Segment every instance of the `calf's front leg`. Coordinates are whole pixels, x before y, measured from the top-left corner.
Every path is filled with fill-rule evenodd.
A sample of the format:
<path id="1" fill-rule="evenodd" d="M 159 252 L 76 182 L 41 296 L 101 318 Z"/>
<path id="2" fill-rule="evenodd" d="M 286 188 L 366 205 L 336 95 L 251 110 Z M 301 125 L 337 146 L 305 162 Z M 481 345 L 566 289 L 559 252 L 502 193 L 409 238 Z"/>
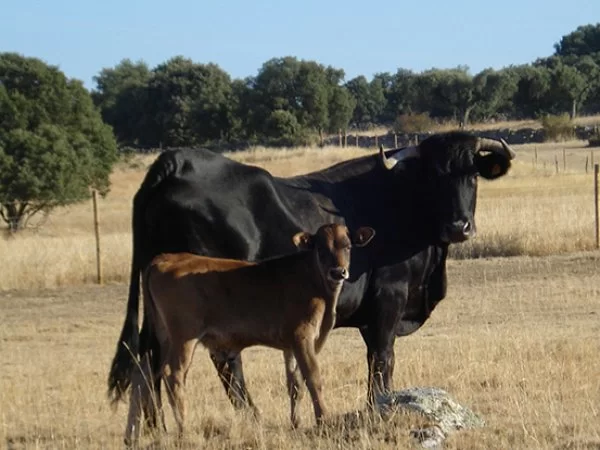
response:
<path id="1" fill-rule="evenodd" d="M 308 337 L 302 335 L 297 337 L 294 345 L 293 352 L 301 372 L 305 380 L 313 402 L 315 417 L 318 425 L 322 424 L 324 416 L 328 415 L 323 400 L 322 385 L 322 381 L 318 363 L 316 358 L 315 343 L 313 336 Z"/>

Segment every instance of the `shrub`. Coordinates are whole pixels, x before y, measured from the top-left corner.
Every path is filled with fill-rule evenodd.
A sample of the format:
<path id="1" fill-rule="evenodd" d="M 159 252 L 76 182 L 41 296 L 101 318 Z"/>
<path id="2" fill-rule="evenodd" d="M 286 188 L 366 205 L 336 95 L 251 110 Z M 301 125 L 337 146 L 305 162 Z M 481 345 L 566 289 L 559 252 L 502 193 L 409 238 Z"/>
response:
<path id="1" fill-rule="evenodd" d="M 423 113 L 419 114 L 402 114 L 397 117 L 394 123 L 394 132 L 399 133 L 417 133 L 431 130 L 435 126 L 435 122 L 431 119 L 427 113 Z"/>
<path id="2" fill-rule="evenodd" d="M 275 110 L 270 115 L 267 121 L 267 130 L 266 128 L 267 141 L 269 145 L 287 147 L 309 145 L 314 142 L 314 136 L 310 135 L 307 130 L 302 127 L 293 113 L 285 110 Z"/>
<path id="3" fill-rule="evenodd" d="M 596 127 L 595 125 L 593 134 L 589 137 L 588 142 L 590 147 L 600 147 L 600 129 L 597 125 Z"/>
<path id="4" fill-rule="evenodd" d="M 557 142 L 572 139 L 574 135 L 574 124 L 567 113 L 560 115 L 546 115 L 541 119 L 542 127 L 544 131 L 544 137 L 545 141 L 550 141 Z"/>

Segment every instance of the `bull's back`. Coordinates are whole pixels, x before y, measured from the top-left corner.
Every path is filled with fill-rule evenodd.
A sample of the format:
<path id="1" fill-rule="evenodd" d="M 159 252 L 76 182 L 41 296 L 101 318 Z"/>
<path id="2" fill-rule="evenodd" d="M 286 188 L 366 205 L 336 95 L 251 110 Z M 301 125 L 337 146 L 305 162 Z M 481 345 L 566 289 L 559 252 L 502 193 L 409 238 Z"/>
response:
<path id="1" fill-rule="evenodd" d="M 149 233 L 147 240 L 152 246 L 153 255 L 164 252 L 190 252 L 203 255 L 248 260 L 261 260 L 295 251 L 291 238 L 299 230 L 311 230 L 326 221 L 322 215 L 324 210 L 336 210 L 330 205 L 321 205 L 307 186 L 296 187 L 297 181 L 275 178 L 262 168 L 242 164 L 205 150 L 194 151 L 183 149 L 174 152 L 158 161 L 157 165 L 170 165 L 174 167 L 169 177 L 165 176 L 145 203 L 145 220 Z"/>

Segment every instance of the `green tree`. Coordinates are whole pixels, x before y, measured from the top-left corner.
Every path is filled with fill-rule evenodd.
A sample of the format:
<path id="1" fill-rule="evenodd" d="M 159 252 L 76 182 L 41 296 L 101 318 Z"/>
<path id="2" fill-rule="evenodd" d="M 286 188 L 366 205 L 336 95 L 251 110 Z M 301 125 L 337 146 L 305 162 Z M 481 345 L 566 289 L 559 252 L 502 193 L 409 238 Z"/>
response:
<path id="1" fill-rule="evenodd" d="M 474 92 L 473 78 L 468 72 L 468 68 L 460 66 L 454 69 L 432 69 L 421 73 L 416 81 L 419 97 L 417 104 L 420 112 L 425 112 L 428 106 L 431 117 L 453 118 L 465 126 L 468 122 L 471 111 L 475 104 L 476 100 Z"/>
<path id="2" fill-rule="evenodd" d="M 90 188 L 98 189 L 102 193 L 107 193 L 109 186 L 109 176 L 117 157 L 115 140 L 111 128 L 104 123 L 89 94 L 78 80 L 69 80 L 59 69 L 34 58 L 28 58 L 12 53 L 0 53 L 0 216 L 13 233 L 23 228 L 31 217 L 41 212 L 47 213 L 56 207 L 80 201 L 90 197 Z"/>
<path id="3" fill-rule="evenodd" d="M 328 74 L 323 66 L 313 61 L 301 61 L 298 72 L 294 80 L 297 87 L 298 97 L 300 107 L 296 110 L 296 114 L 299 118 L 299 122 L 305 127 L 318 133 L 321 144 L 324 138 L 324 133 L 327 129 L 329 124 L 329 102 L 331 86 L 328 80 L 328 75 L 336 76 L 333 74 Z"/>
<path id="4" fill-rule="evenodd" d="M 579 57 L 588 55 L 593 57 L 597 63 L 600 63 L 600 23 L 593 25 L 591 24 L 580 26 L 574 31 L 562 37 L 559 43 L 555 44 L 555 55 L 563 57 L 574 56 Z"/>
<path id="5" fill-rule="evenodd" d="M 392 123 L 396 117 L 397 113 L 391 104 L 390 99 L 393 83 L 393 75 L 387 72 L 382 72 L 374 74 L 372 82 L 377 83 L 381 86 L 384 98 L 382 110 L 376 119 L 375 122 L 379 124 L 388 123 Z"/>
<path id="6" fill-rule="evenodd" d="M 255 113 L 254 108 L 252 87 L 252 78 L 249 77 L 243 80 L 239 79 L 233 80 L 231 85 L 232 89 L 232 101 L 231 122 L 229 130 L 230 140 L 244 140 L 248 141 L 255 140 L 256 136 L 256 130 L 254 124 Z"/>
<path id="7" fill-rule="evenodd" d="M 565 57 L 557 56 L 553 56 L 537 60 L 534 64 L 535 67 L 542 67 L 549 71 L 550 81 L 549 94 L 550 104 L 547 111 L 556 114 L 568 112 L 571 119 L 575 118 L 587 99 L 589 94 L 593 91 L 600 81 L 600 71 L 598 66 L 592 57 L 587 56 L 569 56 Z"/>
<path id="8" fill-rule="evenodd" d="M 115 134 L 119 142 L 129 145 L 145 145 L 144 136 L 148 126 L 147 103 L 147 88 L 151 73 L 147 65 L 143 61 L 135 62 L 125 58 L 115 68 L 103 68 L 98 75 L 94 77 L 96 88 L 92 93 L 93 102 L 100 108 L 104 121 L 112 126 Z"/>
<path id="9" fill-rule="evenodd" d="M 507 114 L 511 112 L 512 108 L 512 99 L 516 91 L 517 87 L 515 78 L 505 71 L 496 71 L 492 69 L 484 69 L 473 77 L 474 103 L 473 109 L 471 115 L 473 119 L 480 121 L 485 121 L 502 114 Z"/>
<path id="10" fill-rule="evenodd" d="M 270 135 L 272 129 L 269 125 L 273 111 L 286 111 L 293 115 L 305 133 L 317 133 L 323 141 L 323 133 L 329 131 L 334 127 L 346 128 L 350 117 L 347 112 L 347 108 L 353 108 L 349 94 L 340 85 L 345 73 L 341 70 L 324 66 L 313 61 L 306 61 L 291 57 L 272 59 L 264 63 L 257 75 L 251 80 L 252 100 L 252 119 L 254 130 L 260 135 Z M 341 112 L 336 109 L 342 107 Z"/>
<path id="11" fill-rule="evenodd" d="M 517 87 L 513 100 L 515 111 L 515 118 L 521 119 L 526 118 L 537 117 L 550 112 L 551 104 L 550 92 L 551 88 L 551 72 L 545 67 L 539 67 L 528 65 L 512 67 L 506 70 L 515 78 Z"/>
<path id="12" fill-rule="evenodd" d="M 559 62 L 551 72 L 551 95 L 555 103 L 561 111 L 568 110 L 571 119 L 576 117 L 579 108 L 586 98 L 591 86 L 585 76 L 574 66 L 570 66 Z"/>
<path id="13" fill-rule="evenodd" d="M 165 146 L 170 147 L 196 145 L 211 140 L 227 136 L 232 124 L 232 116 L 235 105 L 229 75 L 214 64 L 199 64 L 178 55 L 153 69 L 148 84 L 148 94 L 147 113 L 149 117 L 145 135 L 148 142 L 154 146 Z"/>
<path id="14" fill-rule="evenodd" d="M 357 103 L 346 88 L 342 86 L 332 86 L 330 91 L 329 100 L 329 119 L 327 131 L 331 133 L 336 132 L 339 130 L 346 130 L 351 119 Z"/>
<path id="15" fill-rule="evenodd" d="M 384 108 L 385 104 L 384 90 L 381 78 L 375 78 L 369 83 L 364 76 L 359 76 L 346 83 L 346 87 L 354 100 L 356 105 L 352 114 L 351 122 L 357 129 L 367 129 L 376 123 Z"/>
<path id="16" fill-rule="evenodd" d="M 292 146 L 300 144 L 305 138 L 302 127 L 298 122 L 295 116 L 290 111 L 282 110 L 274 110 L 270 115 L 267 121 L 265 131 L 270 144 L 281 146 Z"/>
<path id="17" fill-rule="evenodd" d="M 430 98 L 423 98 L 423 104 L 419 105 L 420 91 L 417 81 L 418 77 L 414 72 L 406 69 L 399 69 L 392 78 L 392 82 L 387 97 L 387 103 L 388 119 L 394 121 L 400 115 L 409 115 L 415 112 L 424 112 L 430 110 Z"/>
<path id="18" fill-rule="evenodd" d="M 233 93 L 232 82 L 228 74 L 214 64 L 203 65 L 199 70 L 201 72 L 200 81 L 201 86 L 192 102 L 191 113 L 192 129 L 198 142 L 223 139 L 229 140 L 233 137 L 235 117 L 235 98 Z"/>

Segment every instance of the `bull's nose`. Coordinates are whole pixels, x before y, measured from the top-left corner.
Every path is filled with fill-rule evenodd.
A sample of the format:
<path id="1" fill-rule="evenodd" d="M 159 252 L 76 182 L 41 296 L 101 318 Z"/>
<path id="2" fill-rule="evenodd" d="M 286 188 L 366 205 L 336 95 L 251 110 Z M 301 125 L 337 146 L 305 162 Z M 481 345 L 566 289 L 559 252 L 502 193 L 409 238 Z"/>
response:
<path id="1" fill-rule="evenodd" d="M 466 221 L 462 227 L 463 234 L 466 236 L 470 236 L 472 232 L 472 226 L 470 221 Z"/>
<path id="2" fill-rule="evenodd" d="M 348 279 L 349 275 L 347 269 L 341 267 L 338 267 L 330 269 L 329 274 L 330 278 L 335 281 L 340 281 Z"/>
<path id="3" fill-rule="evenodd" d="M 472 221 L 468 220 L 460 220 L 454 222 L 447 227 L 443 237 L 445 241 L 451 243 L 462 242 L 466 240 L 474 237 L 476 233 L 475 227 Z"/>

